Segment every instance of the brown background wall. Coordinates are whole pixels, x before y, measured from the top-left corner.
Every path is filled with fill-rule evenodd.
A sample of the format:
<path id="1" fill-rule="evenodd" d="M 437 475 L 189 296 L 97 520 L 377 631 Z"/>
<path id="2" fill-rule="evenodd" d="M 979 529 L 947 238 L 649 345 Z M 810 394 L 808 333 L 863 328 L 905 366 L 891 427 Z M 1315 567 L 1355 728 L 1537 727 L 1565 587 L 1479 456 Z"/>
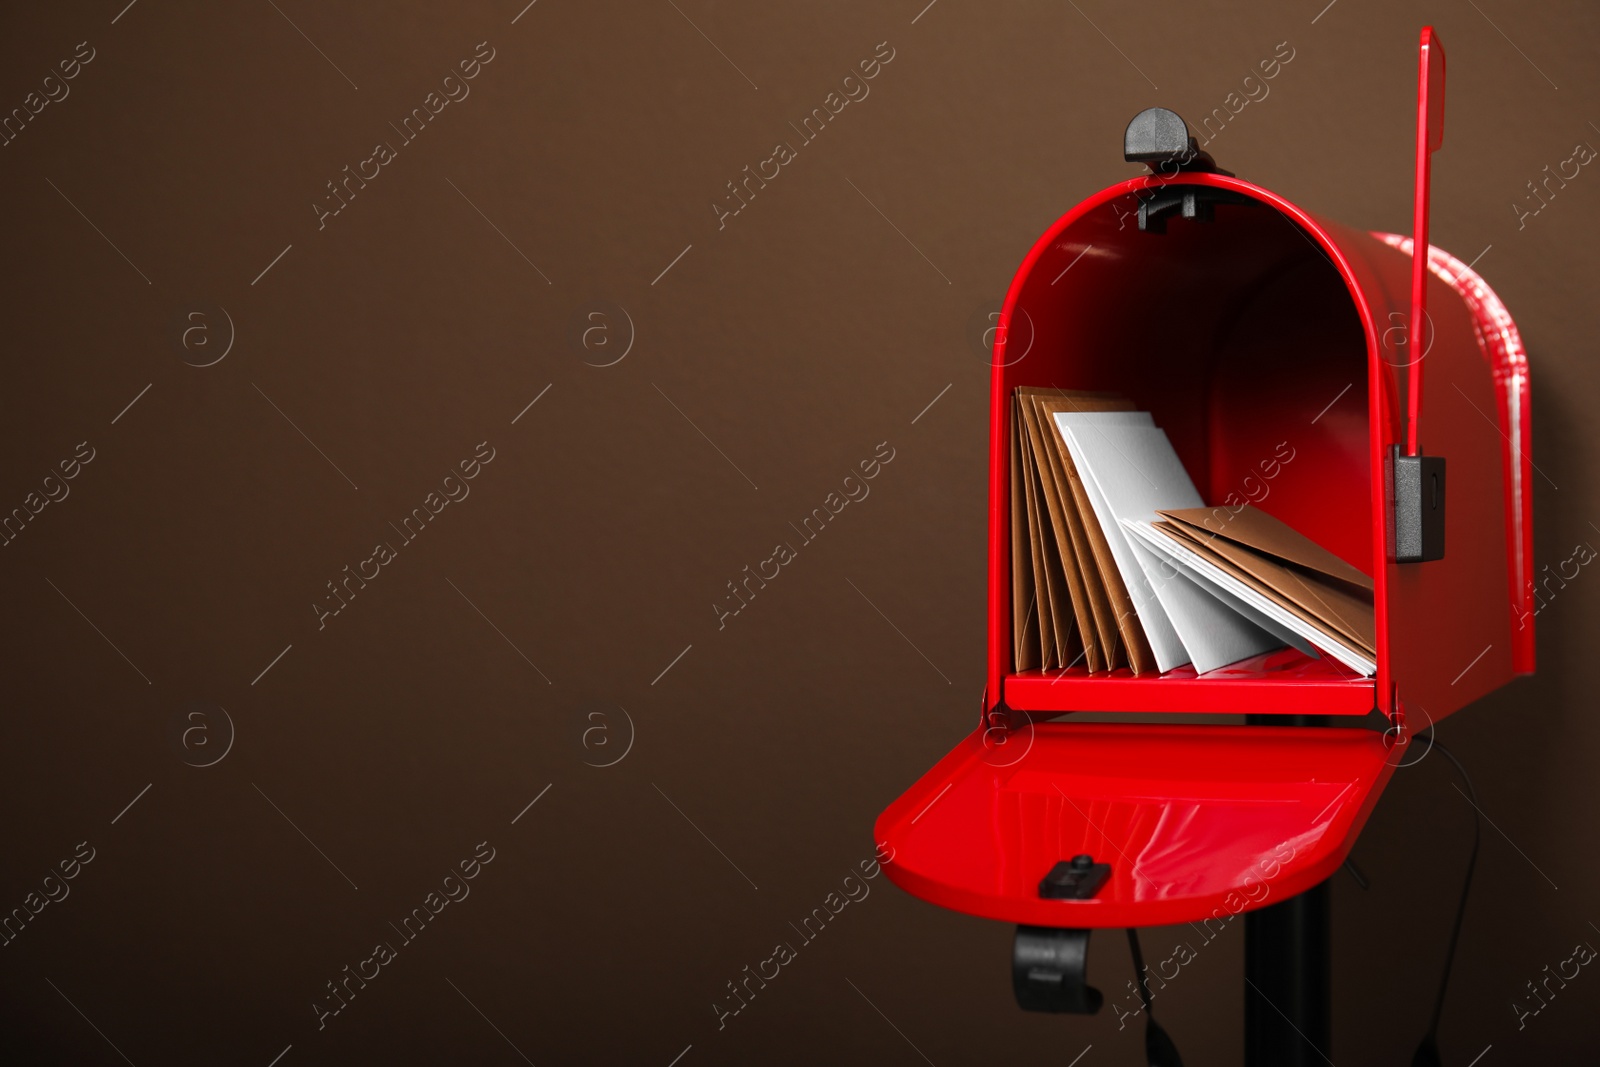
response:
<path id="1" fill-rule="evenodd" d="M 17 107 L 84 40 L 94 57 L 0 154 L 7 357 L 0 371 L 0 507 L 19 506 L 82 441 L 95 456 L 0 554 L 6 640 L 1 908 L 19 907 L 83 841 L 94 857 L 0 954 L 5 1058 L 43 1064 L 472 1062 L 601 1063 L 1039 1062 L 1138 1063 L 1139 1038 L 1114 1020 L 1024 1016 L 1008 991 L 1009 929 L 918 903 L 880 879 L 720 1032 L 711 1004 L 870 853 L 874 816 L 975 723 L 982 670 L 986 368 L 974 338 L 1030 242 L 1075 200 L 1122 176 L 1122 125 L 1153 102 L 1195 117 L 1215 107 L 1285 41 L 1295 58 L 1208 146 L 1226 166 L 1334 220 L 1406 231 L 1416 30 L 1433 21 L 1450 48 L 1449 131 L 1435 174 L 1435 243 L 1477 263 L 1517 316 L 1532 356 L 1539 565 L 1597 541 L 1593 283 L 1600 180 L 1586 170 L 1518 229 L 1524 184 L 1600 138 L 1595 9 L 1574 3 L 1045 4 L 575 4 L 228 5 L 109 1 L 3 15 L 0 108 Z M 1451 1062 L 1538 1063 L 1596 1045 L 1600 978 L 1583 974 L 1519 1031 L 1510 1002 L 1582 940 L 1600 942 L 1593 778 L 1600 728 L 1590 715 L 1600 583 L 1585 571 L 1540 614 L 1540 672 L 1447 723 L 1441 733 L 1471 766 L 1491 819 L 1443 1033 Z M 1337 1062 L 1402 1064 L 1423 1027 L 1471 823 L 1440 759 L 1398 774 L 1356 850 L 1373 889 L 1336 877 Z M 1207 947 L 1157 1004 L 1190 1064 L 1239 1059 L 1242 929 Z M 832 125 L 722 230 L 708 206 L 883 41 L 894 58 Z M 858 501 L 721 630 L 712 604 L 883 441 L 895 456 Z M 320 1031 L 312 1003 L 485 840 L 494 861 Z M 323 229 L 311 205 L 482 42 L 493 61 Z M 485 440 L 494 460 L 320 630 L 313 604 Z M 1116 939 L 1099 940 L 1091 973 L 1112 992 L 1132 973 Z"/>

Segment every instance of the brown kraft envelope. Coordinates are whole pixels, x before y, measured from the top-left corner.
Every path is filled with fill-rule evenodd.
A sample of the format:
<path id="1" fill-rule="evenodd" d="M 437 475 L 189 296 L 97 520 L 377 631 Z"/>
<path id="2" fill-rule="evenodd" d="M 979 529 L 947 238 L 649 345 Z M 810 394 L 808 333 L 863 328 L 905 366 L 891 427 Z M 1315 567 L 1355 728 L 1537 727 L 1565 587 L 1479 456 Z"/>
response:
<path id="1" fill-rule="evenodd" d="M 1016 422 L 1019 416 L 1014 400 L 1010 456 L 1010 499 L 1013 638 L 1013 670 L 1019 672 L 1040 667 L 1038 625 L 1035 616 L 1037 594 L 1035 590 L 1032 553 L 1029 545 L 1026 492 L 1023 481 L 1020 434 Z"/>
<path id="2" fill-rule="evenodd" d="M 1104 607 L 1116 629 L 1115 651 L 1109 658 L 1109 670 L 1125 664 L 1137 675 L 1157 671 L 1157 665 L 1133 603 L 1065 443 L 1051 418 L 1050 423 L 1057 454 L 1067 483 L 1092 564 L 1083 566 L 1084 574 L 1096 574 L 1105 597 Z M 1130 402 L 1101 394 L 1082 395 L 1059 390 L 1042 394 L 1053 401 L 1051 415 L 1058 411 L 1095 411 L 1136 410 Z M 1091 605 L 1098 605 L 1096 598 L 1091 594 Z"/>
<path id="3" fill-rule="evenodd" d="M 1037 473 L 1034 467 L 1030 448 L 1021 447 L 1022 480 L 1027 518 L 1027 534 L 1030 543 L 1029 554 L 1034 581 L 1038 626 L 1041 668 L 1048 669 L 1056 662 L 1056 643 L 1053 621 L 1055 614 L 1052 604 L 1053 578 L 1045 552 L 1044 541 L 1041 537 L 1041 520 L 1038 502 Z M 1019 437 L 1026 432 L 1022 425 L 1019 405 L 1014 422 L 1014 431 Z"/>
<path id="4" fill-rule="evenodd" d="M 1199 529 L 1207 537 L 1218 536 L 1333 580 L 1351 585 L 1370 593 L 1375 589 L 1373 579 L 1282 521 L 1251 505 L 1245 504 L 1236 509 L 1222 507 L 1174 510 L 1160 514 Z"/>
<path id="5" fill-rule="evenodd" d="M 1066 603 L 1058 605 L 1057 625 L 1075 621 L 1085 661 L 1091 671 L 1104 669 L 1106 647 L 1097 640 L 1075 556 L 1075 549 L 1067 529 L 1056 477 L 1052 467 L 1053 454 L 1029 394 L 1024 393 L 1017 398 L 1032 448 L 1034 466 L 1039 475 L 1039 492 L 1044 505 L 1041 520 L 1047 515 L 1050 521 L 1049 533 L 1041 532 L 1041 538 L 1052 541 L 1062 580 L 1067 592 Z M 1075 662 L 1063 647 L 1058 665 L 1065 668 Z M 1066 632 L 1058 629 L 1058 637 Z"/>
<path id="6" fill-rule="evenodd" d="M 1078 647 L 1072 614 L 1072 597 L 1068 588 L 1059 546 L 1048 525 L 1048 503 L 1045 490 L 1050 484 L 1050 475 L 1039 463 L 1037 453 L 1026 443 L 1033 434 L 1029 422 L 1029 407 L 1018 398 L 1019 434 L 1026 435 L 1022 449 L 1022 464 L 1033 472 L 1029 484 L 1034 492 L 1034 510 L 1029 527 L 1029 536 L 1034 542 L 1034 551 L 1042 563 L 1046 586 L 1050 592 L 1050 629 L 1053 646 L 1045 650 L 1045 668 L 1060 667 L 1070 661 Z"/>
<path id="7" fill-rule="evenodd" d="M 1076 565 L 1075 572 L 1069 567 L 1068 582 L 1078 581 L 1073 590 L 1080 623 L 1087 633 L 1092 620 L 1101 662 L 1087 667 L 1091 672 L 1111 669 L 1129 663 L 1119 632 L 1116 613 L 1101 575 L 1087 532 L 1088 524 L 1099 530 L 1098 521 L 1091 511 L 1081 512 L 1072 490 L 1068 471 L 1075 473 L 1070 454 L 1054 424 L 1053 415 L 1059 411 L 1134 411 L 1133 402 L 1114 394 L 1073 392 L 1059 389 L 1024 390 L 1033 404 L 1040 433 L 1038 444 L 1047 457 L 1060 509 Z"/>
<path id="8" fill-rule="evenodd" d="M 1262 511 L 1246 506 L 1222 524 L 1211 509 L 1184 509 L 1161 513 L 1177 531 L 1202 554 L 1271 599 L 1370 656 L 1375 656 L 1375 622 L 1371 579 L 1287 525 Z M 1211 516 L 1212 527 L 1200 525 Z"/>
<path id="9" fill-rule="evenodd" d="M 1292 613 L 1304 619 L 1356 651 L 1375 659 L 1376 653 L 1369 641 L 1374 629 L 1371 603 L 1358 600 L 1336 604 L 1330 603 L 1338 595 L 1335 587 L 1318 582 L 1306 583 L 1290 568 L 1280 568 L 1284 573 L 1269 580 L 1260 572 L 1277 566 L 1249 550 L 1219 538 L 1207 541 L 1196 534 L 1195 528 L 1182 523 L 1166 520 L 1153 524 L 1154 528 L 1182 543 L 1212 564 Z"/>

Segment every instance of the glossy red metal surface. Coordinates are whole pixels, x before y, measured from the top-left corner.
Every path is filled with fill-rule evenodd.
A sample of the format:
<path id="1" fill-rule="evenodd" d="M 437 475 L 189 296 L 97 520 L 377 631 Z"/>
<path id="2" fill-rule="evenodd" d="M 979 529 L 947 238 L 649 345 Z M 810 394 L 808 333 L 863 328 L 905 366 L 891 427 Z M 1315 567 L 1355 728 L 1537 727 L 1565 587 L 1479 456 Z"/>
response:
<path id="1" fill-rule="evenodd" d="M 1518 675 L 1532 673 L 1536 666 L 1533 618 L 1536 608 L 1532 543 L 1532 477 L 1529 375 L 1526 350 L 1508 310 L 1480 275 L 1467 264 L 1435 246 L 1429 252 L 1429 269 L 1455 292 L 1470 311 L 1498 399 L 1493 420 L 1504 441 L 1502 470 L 1504 483 L 1508 597 L 1514 619 L 1511 639 L 1514 670 Z M 1412 240 L 1395 234 L 1374 233 L 1376 238 L 1410 256 Z"/>
<path id="2" fill-rule="evenodd" d="M 997 331 L 991 393 L 990 548 L 986 711 L 1003 706 L 1011 671 L 1008 404 L 1016 385 L 1041 385 L 1121 392 L 1154 414 L 1207 501 L 1248 500 L 1310 536 L 1375 578 L 1378 665 L 1375 706 L 1390 713 L 1397 692 L 1436 721 L 1531 667 L 1531 627 L 1526 578 L 1531 531 L 1525 481 L 1527 402 L 1525 361 L 1504 340 L 1510 319 L 1475 274 L 1468 282 L 1488 299 L 1474 303 L 1436 271 L 1430 274 L 1426 450 L 1451 464 L 1446 559 L 1419 565 L 1390 564 L 1385 473 L 1391 446 L 1403 445 L 1411 262 L 1389 239 L 1314 218 L 1271 192 L 1227 175 L 1184 173 L 1171 180 L 1149 175 L 1109 187 L 1070 210 L 1033 246 L 1011 285 Z M 1136 207 L 1151 187 L 1177 183 L 1226 190 L 1247 202 L 1218 205 L 1214 223 L 1175 223 L 1165 235 L 1139 232 Z M 1022 686 L 1042 698 L 1107 703 L 1084 695 L 1097 676 L 1049 694 Z M 1193 707 L 1215 710 L 1215 696 L 1197 695 Z M 1052 710 L 1081 710 L 1067 701 Z"/>
<path id="3" fill-rule="evenodd" d="M 1415 247 L 1429 248 L 1431 165 L 1432 153 L 1441 147 L 1443 138 L 1445 59 L 1443 47 L 1433 28 L 1429 25 L 1420 32 L 1413 235 Z M 1415 357 L 1408 365 L 1407 455 L 1418 455 L 1425 360 Z M 1413 260 L 1409 323 L 1413 333 L 1422 330 L 1416 339 L 1420 344 L 1427 321 L 1427 265 L 1421 258 Z"/>
<path id="4" fill-rule="evenodd" d="M 1331 660 L 1309 657 L 1293 649 L 1283 649 L 1244 660 L 1200 677 L 1189 665 L 1158 675 L 1133 676 L 1126 668 L 1093 676 L 1080 667 L 1062 671 L 1030 671 L 1006 675 L 1004 705 L 1017 711 L 1052 712 L 1067 707 L 1075 711 L 1102 712 L 1366 716 L 1376 708 L 1374 680 L 1357 675 Z"/>
<path id="5" fill-rule="evenodd" d="M 1044 723 L 1005 735 L 1004 745 L 980 730 L 971 735 L 880 816 L 875 836 L 894 850 L 885 870 L 898 885 L 925 900 L 967 913 L 1013 923 L 1076 928 L 1138 926 L 1219 920 L 1293 896 L 1329 877 L 1343 860 L 1394 767 L 1382 733 L 1362 729 Z M 1082 853 L 1112 865 L 1111 878 L 1092 901 L 1041 900 L 1037 884 L 1056 862 Z"/>

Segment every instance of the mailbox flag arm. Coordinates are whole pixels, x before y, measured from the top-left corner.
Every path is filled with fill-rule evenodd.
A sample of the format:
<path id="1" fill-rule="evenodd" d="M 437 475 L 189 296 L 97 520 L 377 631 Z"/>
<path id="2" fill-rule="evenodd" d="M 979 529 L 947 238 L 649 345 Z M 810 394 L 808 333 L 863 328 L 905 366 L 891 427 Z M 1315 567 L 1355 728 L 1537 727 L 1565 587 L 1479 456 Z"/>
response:
<path id="1" fill-rule="evenodd" d="M 1410 313 L 1408 336 L 1407 442 L 1406 455 L 1419 455 L 1419 428 L 1427 319 L 1426 290 L 1428 278 L 1431 154 L 1442 145 L 1445 77 L 1445 58 L 1442 43 L 1432 26 L 1426 26 L 1420 33 L 1417 129 Z"/>

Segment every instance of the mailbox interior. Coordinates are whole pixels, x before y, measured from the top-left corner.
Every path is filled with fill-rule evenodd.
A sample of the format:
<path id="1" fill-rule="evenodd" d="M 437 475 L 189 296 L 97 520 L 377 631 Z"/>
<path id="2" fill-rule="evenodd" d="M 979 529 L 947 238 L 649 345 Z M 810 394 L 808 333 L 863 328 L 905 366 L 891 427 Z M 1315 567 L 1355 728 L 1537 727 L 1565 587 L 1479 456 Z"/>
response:
<path id="1" fill-rule="evenodd" d="M 1299 224 L 1271 204 L 1228 193 L 1230 201 L 1214 204 L 1210 221 L 1170 218 L 1163 233 L 1140 231 L 1134 195 L 1102 201 L 1066 225 L 1019 276 L 995 370 L 998 393 L 1007 399 L 1021 385 L 1120 393 L 1151 414 L 1168 436 L 1204 500 L 1213 505 L 1251 503 L 1296 528 L 1370 576 L 1382 565 L 1383 541 L 1374 535 L 1367 333 L 1343 275 Z M 1285 648 L 1199 677 L 1190 668 L 1135 679 L 1127 669 L 1090 676 L 1085 670 L 1006 672 L 1004 699 L 1009 707 L 1029 712 L 1104 711 L 1365 714 L 1373 708 L 1373 683 L 1334 663 Z"/>

